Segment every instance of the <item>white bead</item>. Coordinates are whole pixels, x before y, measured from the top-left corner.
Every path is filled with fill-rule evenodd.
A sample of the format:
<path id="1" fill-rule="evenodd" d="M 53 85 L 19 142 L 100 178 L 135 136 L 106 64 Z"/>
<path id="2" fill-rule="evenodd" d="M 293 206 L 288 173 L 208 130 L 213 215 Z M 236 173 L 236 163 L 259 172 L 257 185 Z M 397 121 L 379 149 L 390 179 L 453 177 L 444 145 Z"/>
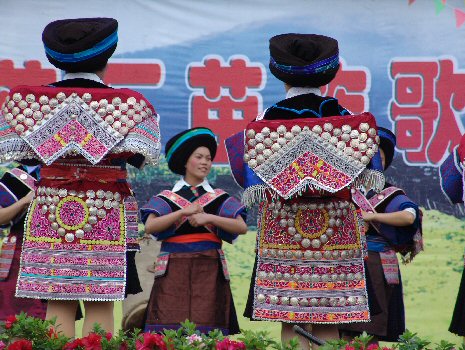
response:
<path id="1" fill-rule="evenodd" d="M 369 124 L 367 123 L 361 123 L 359 126 L 360 131 L 365 132 L 369 129 Z"/>
<path id="2" fill-rule="evenodd" d="M 349 156 L 353 155 L 354 151 L 351 147 L 347 147 L 344 149 L 344 153 Z"/>
<path id="3" fill-rule="evenodd" d="M 291 132 L 295 135 L 299 134 L 301 131 L 301 127 L 299 125 L 295 125 L 291 128 Z"/>
<path id="4" fill-rule="evenodd" d="M 320 134 L 322 131 L 322 129 L 320 125 L 315 125 L 314 127 L 313 125 L 312 131 L 316 134 Z"/>
<path id="5" fill-rule="evenodd" d="M 331 134 L 328 132 L 324 132 L 320 135 L 322 139 L 327 141 L 331 138 Z"/>
<path id="6" fill-rule="evenodd" d="M 272 155 L 272 151 L 269 149 L 265 149 L 263 152 L 263 156 L 267 159 Z"/>
<path id="7" fill-rule="evenodd" d="M 343 125 L 341 129 L 342 129 L 342 132 L 347 134 L 351 132 L 352 129 L 351 128 L 349 125 Z"/>
<path id="8" fill-rule="evenodd" d="M 92 100 L 92 95 L 89 93 L 85 93 L 82 95 L 82 99 L 87 103 Z"/>
<path id="9" fill-rule="evenodd" d="M 357 139 L 352 139 L 350 143 L 350 146 L 353 148 L 358 148 L 359 144 L 359 140 Z"/>
<path id="10" fill-rule="evenodd" d="M 281 147 L 279 143 L 275 143 L 271 146 L 271 150 L 274 152 L 278 152 L 279 151 Z"/>
<path id="11" fill-rule="evenodd" d="M 294 135 L 292 132 L 287 132 L 284 134 L 284 138 L 289 141 L 289 140 L 293 139 Z"/>
<path id="12" fill-rule="evenodd" d="M 338 137 L 339 136 L 342 134 L 342 130 L 339 128 L 335 128 L 333 131 L 333 135 Z"/>
<path id="13" fill-rule="evenodd" d="M 249 167 L 253 169 L 254 168 L 257 166 L 257 161 L 255 159 L 251 159 L 248 163 Z"/>
<path id="14" fill-rule="evenodd" d="M 273 140 L 270 138 L 265 138 L 263 142 L 266 147 L 271 147 L 272 143 L 273 145 Z"/>
<path id="15" fill-rule="evenodd" d="M 278 125 L 277 132 L 282 135 L 284 135 L 285 134 L 287 130 L 285 126 L 284 125 L 280 125 L 279 127 Z"/>
<path id="16" fill-rule="evenodd" d="M 49 98 L 47 96 L 43 95 L 39 98 L 39 100 L 40 104 L 44 105 L 48 103 L 49 102 Z"/>
<path id="17" fill-rule="evenodd" d="M 313 239 L 311 242 L 312 247 L 315 248 L 319 248 L 321 245 L 321 241 L 318 239 Z"/>
<path id="18" fill-rule="evenodd" d="M 281 137 L 277 139 L 277 141 L 280 146 L 281 146 L 285 145 L 287 141 L 286 140 L 285 138 Z"/>
<path id="19" fill-rule="evenodd" d="M 265 147 L 263 143 L 258 143 L 257 145 L 256 143 L 255 149 L 257 152 L 258 153 L 262 153 L 265 149 Z"/>
<path id="20" fill-rule="evenodd" d="M 330 123 L 325 123 L 323 127 L 325 131 L 329 132 L 330 131 L 333 129 L 333 125 Z"/>
<path id="21" fill-rule="evenodd" d="M 359 133 L 358 130 L 353 130 L 350 132 L 350 136 L 352 139 L 357 138 L 358 138 Z"/>
<path id="22" fill-rule="evenodd" d="M 271 132 L 270 135 L 271 140 L 275 140 L 274 141 L 278 139 L 279 138 L 279 134 L 276 132 Z"/>
<path id="23" fill-rule="evenodd" d="M 265 138 L 263 134 L 261 133 L 257 133 L 255 136 L 255 140 L 257 140 L 257 142 L 263 142 Z"/>
<path id="24" fill-rule="evenodd" d="M 268 127 L 264 127 L 261 132 L 264 136 L 268 136 L 270 133 L 270 129 Z"/>
<path id="25" fill-rule="evenodd" d="M 255 146 L 257 143 L 258 142 L 254 139 L 249 139 L 247 143 L 249 146 L 254 147 L 255 147 Z"/>

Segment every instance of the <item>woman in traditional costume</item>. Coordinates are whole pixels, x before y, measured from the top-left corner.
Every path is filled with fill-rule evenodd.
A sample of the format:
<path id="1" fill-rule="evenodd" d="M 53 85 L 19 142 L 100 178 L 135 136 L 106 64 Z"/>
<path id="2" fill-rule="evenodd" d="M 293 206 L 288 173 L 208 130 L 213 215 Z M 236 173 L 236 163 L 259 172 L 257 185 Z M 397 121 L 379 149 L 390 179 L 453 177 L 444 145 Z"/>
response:
<path id="1" fill-rule="evenodd" d="M 422 250 L 421 215 L 419 207 L 407 197 L 404 191 L 386 182 L 381 192 L 366 188 L 362 191 L 354 188 L 352 197 L 354 202 L 362 211 L 363 219 L 369 226 L 366 236 L 367 237 L 368 257 L 366 263 L 368 274 L 367 282 L 374 294 L 368 296 L 375 298 L 381 310 L 378 314 L 372 315 L 370 323 L 357 323 L 340 325 L 340 330 L 348 337 L 359 335 L 364 331 L 373 336 L 372 342 L 385 341 L 394 342 L 398 341 L 400 335 L 405 332 L 405 314 L 401 276 L 396 252 L 401 254 L 404 262 L 409 262 Z M 395 135 L 389 129 L 378 127 L 378 134 L 381 139 L 379 153 L 372 159 L 369 168 L 382 172 L 388 168 L 393 160 L 396 141 Z"/>
<path id="2" fill-rule="evenodd" d="M 245 315 L 253 320 L 282 321 L 282 340 L 286 342 L 295 336 L 291 326 L 297 323 L 302 324 L 316 336 L 325 339 L 338 338 L 337 324 L 370 320 L 367 297 L 364 266 L 365 246 L 361 218 L 351 200 L 350 187 L 366 175 L 361 175 L 379 147 L 374 117 L 369 113 L 353 115 L 334 98 L 321 96 L 320 88 L 333 80 L 339 68 L 338 42 L 330 37 L 312 34 L 283 34 L 270 38 L 270 72 L 283 82 L 287 94 L 285 99 L 272 105 L 247 126 L 245 131 L 226 140 L 231 167 L 237 182 L 245 188 L 243 201 L 250 205 L 259 204 L 256 260 Z M 301 338 L 301 349 L 309 349 L 308 340 Z"/>
<path id="3" fill-rule="evenodd" d="M 464 201 L 464 183 L 463 179 L 464 173 L 465 149 L 465 135 L 463 135 L 459 144 L 440 166 L 440 185 L 443 192 L 452 204 L 459 204 L 463 205 Z M 451 322 L 449 327 L 449 331 L 465 338 L 465 270 L 463 271 L 461 280 L 453 313 Z"/>
<path id="4" fill-rule="evenodd" d="M 58 329 L 68 336 L 74 336 L 74 322 L 79 300 L 84 301 L 85 315 L 83 334 L 89 333 L 96 321 L 107 331 L 113 331 L 113 301 L 124 299 L 126 293 L 139 292 L 133 254 L 127 252 L 138 250 L 137 204 L 127 181 L 126 163 L 141 168 L 145 163 L 156 164 L 160 150 L 158 117 L 152 105 L 140 94 L 134 90 L 109 88 L 102 81 L 108 60 L 116 49 L 118 22 L 110 18 L 86 18 L 55 21 L 47 25 L 42 36 L 47 57 L 54 66 L 66 72 L 62 81 L 45 86 L 19 86 L 11 90 L 2 109 L 3 114 L 0 120 L 0 161 L 30 159 L 43 163 L 40 180 L 26 218 L 24 242 L 16 291 L 16 297 L 48 300 L 46 319 L 57 318 Z"/>
<path id="5" fill-rule="evenodd" d="M 182 176 L 170 191 L 164 191 L 150 199 L 148 203 L 141 208 L 141 218 L 145 225 L 146 234 L 151 235 L 161 242 L 161 250 L 156 263 L 155 278 L 147 310 L 145 330 L 159 332 L 165 329 L 177 329 L 186 318 L 195 323 L 200 331 L 205 332 L 215 329 L 221 330 L 225 335 L 238 333 L 239 329 L 230 287 L 229 276 L 224 255 L 221 249 L 222 241 L 232 243 L 238 235 L 246 233 L 245 208 L 234 198 L 221 189 L 214 189 L 207 180 L 217 148 L 215 136 L 209 128 L 196 128 L 180 132 L 166 143 L 166 160 L 171 171 Z"/>

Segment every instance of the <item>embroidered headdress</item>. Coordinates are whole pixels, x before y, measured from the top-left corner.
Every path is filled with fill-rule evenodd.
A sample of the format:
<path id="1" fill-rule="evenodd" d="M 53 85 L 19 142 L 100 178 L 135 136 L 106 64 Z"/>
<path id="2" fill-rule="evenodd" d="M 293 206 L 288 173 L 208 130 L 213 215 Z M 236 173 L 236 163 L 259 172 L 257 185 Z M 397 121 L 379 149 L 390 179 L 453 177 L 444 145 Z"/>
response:
<path id="1" fill-rule="evenodd" d="M 396 137 L 392 131 L 383 127 L 378 127 L 378 135 L 380 138 L 380 143 L 379 147 L 383 150 L 385 157 L 385 170 L 389 167 L 392 162 L 394 156 L 395 150 L 396 141 Z"/>
<path id="2" fill-rule="evenodd" d="M 79 19 L 67 19 L 55 21 L 48 24 L 43 31 L 42 38 L 44 45 L 46 55 L 51 64 L 60 69 L 70 72 L 92 72 L 100 70 L 104 67 L 116 48 L 118 39 L 117 31 L 118 27 L 118 23 L 115 19 L 109 18 L 81 18 Z"/>
<path id="3" fill-rule="evenodd" d="M 198 128 L 188 129 L 172 137 L 167 143 L 165 147 L 166 160 L 167 160 L 170 170 L 177 174 L 184 175 L 185 173 L 185 164 L 193 152 L 199 147 L 207 147 L 210 151 L 212 161 L 216 155 L 217 145 L 215 135 L 209 128 L 199 127 Z"/>
<path id="4" fill-rule="evenodd" d="M 280 80 L 292 86 L 304 86 L 319 87 L 328 84 L 335 76 L 339 68 L 339 53 L 337 40 L 327 36 L 312 34 L 298 34 L 291 33 L 287 34 L 283 34 L 272 37 L 269 42 L 270 56 L 270 60 L 269 67 L 272 74 Z"/>

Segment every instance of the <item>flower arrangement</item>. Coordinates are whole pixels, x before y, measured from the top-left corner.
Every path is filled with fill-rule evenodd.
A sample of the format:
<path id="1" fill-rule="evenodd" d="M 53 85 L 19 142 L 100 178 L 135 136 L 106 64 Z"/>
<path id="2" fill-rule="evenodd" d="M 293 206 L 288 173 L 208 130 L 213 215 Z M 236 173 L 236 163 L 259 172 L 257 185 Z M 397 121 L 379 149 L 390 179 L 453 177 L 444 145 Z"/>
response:
<path id="1" fill-rule="evenodd" d="M 56 331 L 54 320 L 43 320 L 27 316 L 23 313 L 16 316 L 9 316 L 0 327 L 0 350 L 191 350 L 195 349 L 210 350 L 299 350 L 299 343 L 296 337 L 287 344 L 281 344 L 270 338 L 267 332 L 262 331 L 258 332 L 243 330 L 236 340 L 224 336 L 218 329 L 205 334 L 199 332 L 193 322 L 185 321 L 178 330 L 165 330 L 162 334 L 150 333 L 144 333 L 137 330 L 131 334 L 120 331 L 114 335 L 103 330 L 100 326 L 96 324 L 92 333 L 83 338 L 71 339 Z M 328 341 L 323 345 L 318 350 L 465 350 L 465 346 L 455 347 L 455 345 L 446 341 L 442 341 L 438 344 L 431 345 L 427 340 L 418 337 L 416 333 L 407 331 L 400 337 L 399 342 L 389 347 L 382 347 L 371 343 L 372 338 L 365 333 L 349 342 L 341 339 Z"/>
<path id="2" fill-rule="evenodd" d="M 143 333 L 138 330 L 132 333 L 121 331 L 114 335 L 103 330 L 100 326 L 96 324 L 92 333 L 83 338 L 71 339 L 56 331 L 54 320 L 43 320 L 27 316 L 24 312 L 17 316 L 10 316 L 0 328 L 0 350 L 191 350 L 195 349 L 212 350 L 264 350 L 268 349 L 285 350 L 298 350 L 298 341 L 292 341 L 287 345 L 282 345 L 269 338 L 266 332 L 258 332 L 244 331 L 237 341 L 224 336 L 218 329 L 205 334 L 199 332 L 193 322 L 185 321 L 178 330 L 165 330 L 162 334 L 150 333 Z"/>

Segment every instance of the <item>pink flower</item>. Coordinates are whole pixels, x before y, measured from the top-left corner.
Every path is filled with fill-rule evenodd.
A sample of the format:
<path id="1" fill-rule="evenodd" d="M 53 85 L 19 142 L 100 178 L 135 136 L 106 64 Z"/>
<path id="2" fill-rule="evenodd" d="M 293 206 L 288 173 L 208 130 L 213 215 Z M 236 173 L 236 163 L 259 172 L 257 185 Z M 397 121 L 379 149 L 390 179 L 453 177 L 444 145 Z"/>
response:
<path id="1" fill-rule="evenodd" d="M 0 350 L 4 350 L 6 348 L 6 344 L 2 341 L 0 341 Z"/>
<path id="2" fill-rule="evenodd" d="M 195 342 L 202 342 L 202 337 L 196 334 L 192 334 L 191 336 L 187 337 L 188 341 L 189 344 L 193 344 Z"/>
<path id="3" fill-rule="evenodd" d="M 71 342 L 66 344 L 65 345 L 63 349 L 64 350 L 74 350 L 78 348 L 79 347 L 84 347 L 83 342 L 82 344 L 82 339 L 76 339 Z"/>
<path id="4" fill-rule="evenodd" d="M 16 316 L 15 315 L 11 315 L 7 317 L 5 321 L 5 329 L 10 329 L 12 326 L 17 320 Z"/>
<path id="5" fill-rule="evenodd" d="M 112 338 L 112 333 L 111 332 L 107 332 L 105 336 L 108 341 L 110 341 Z"/>
<path id="6" fill-rule="evenodd" d="M 87 337 L 82 338 L 82 343 L 86 350 L 102 350 L 101 339 L 103 338 L 99 335 L 94 333 L 90 333 Z"/>
<path id="7" fill-rule="evenodd" d="M 379 348 L 378 344 L 370 344 L 369 346 L 368 344 L 367 350 L 378 350 Z"/>
<path id="8" fill-rule="evenodd" d="M 160 334 L 148 333 L 143 333 L 143 342 L 139 342 L 141 341 L 139 340 L 136 341 L 136 350 L 156 350 L 160 349 L 163 350 L 167 350 L 167 348 L 162 336 Z"/>
<path id="9" fill-rule="evenodd" d="M 346 344 L 345 350 L 355 350 L 355 348 L 353 346 L 347 345 Z"/>
<path id="10" fill-rule="evenodd" d="M 32 344 L 29 340 L 21 339 L 14 342 L 8 346 L 7 350 L 32 350 Z"/>
<path id="11" fill-rule="evenodd" d="M 239 341 L 233 341 L 228 338 L 224 338 L 224 339 L 216 344 L 216 350 L 245 350 L 246 348 L 244 343 Z"/>

